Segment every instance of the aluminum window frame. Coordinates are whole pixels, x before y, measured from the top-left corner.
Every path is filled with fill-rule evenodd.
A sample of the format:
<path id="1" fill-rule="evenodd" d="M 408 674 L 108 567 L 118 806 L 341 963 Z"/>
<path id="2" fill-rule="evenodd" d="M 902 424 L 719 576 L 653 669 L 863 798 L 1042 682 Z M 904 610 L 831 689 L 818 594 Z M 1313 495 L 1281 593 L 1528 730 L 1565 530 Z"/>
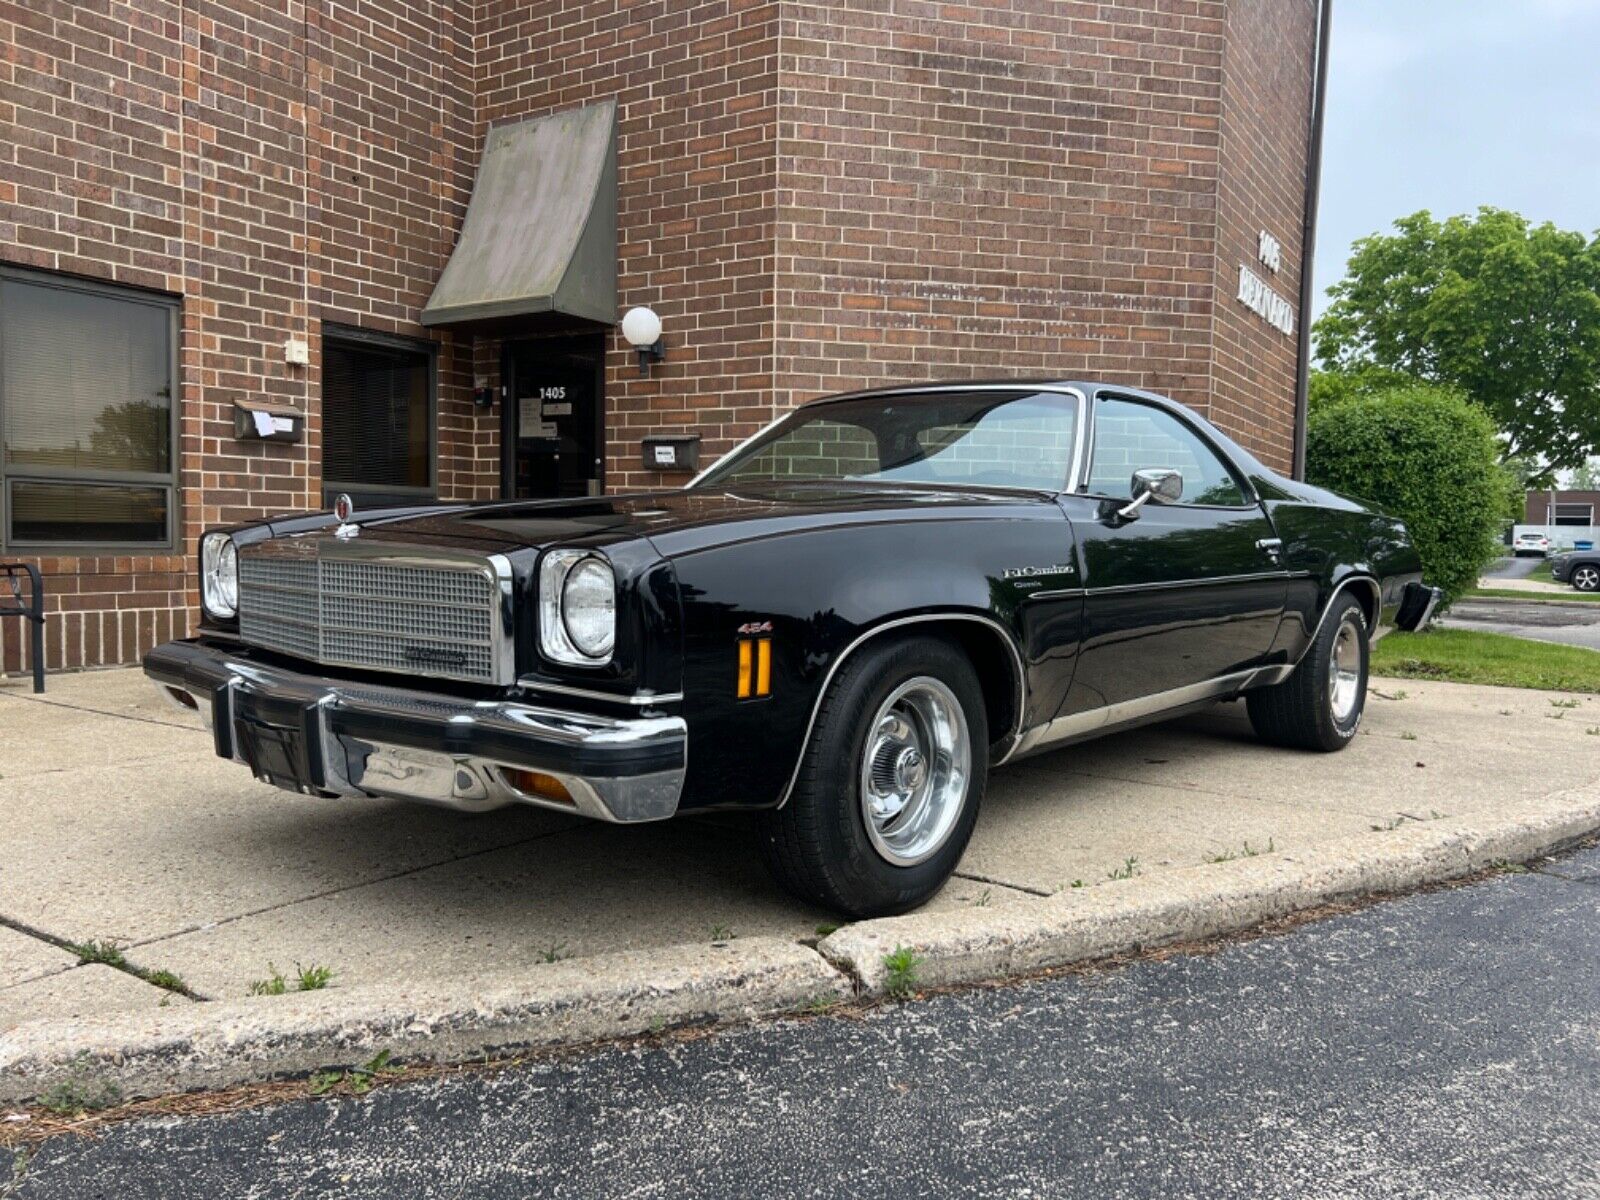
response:
<path id="1" fill-rule="evenodd" d="M 320 492 L 325 503 L 331 507 L 332 498 L 343 492 L 355 497 L 374 494 L 403 501 L 437 500 L 439 484 L 439 369 L 440 343 L 432 339 L 416 338 L 324 321 L 321 327 L 321 362 L 319 378 L 319 416 L 323 433 L 319 449 Z M 325 472 L 326 450 L 326 378 L 327 352 L 330 342 L 353 350 L 425 355 L 427 360 L 428 410 L 427 420 L 428 452 L 428 483 L 426 487 L 404 486 L 381 486 L 329 479 Z"/>
<path id="2" fill-rule="evenodd" d="M 44 286 L 130 303 L 144 304 L 166 310 L 168 322 L 169 435 L 167 472 L 111 471 L 93 468 L 56 468 L 52 470 L 7 467 L 4 448 L 5 398 L 2 344 L 0 348 L 0 550 L 33 556 L 88 557 L 110 554 L 141 556 L 170 554 L 178 552 L 182 497 L 179 484 L 182 407 L 182 382 L 180 376 L 180 332 L 181 296 L 59 273 L 0 264 L 0 278 L 34 286 Z M 165 530 L 162 540 L 140 541 L 90 540 L 66 542 L 12 538 L 10 529 L 13 515 L 12 486 L 15 482 L 66 485 L 81 483 L 163 488 L 167 494 Z"/>

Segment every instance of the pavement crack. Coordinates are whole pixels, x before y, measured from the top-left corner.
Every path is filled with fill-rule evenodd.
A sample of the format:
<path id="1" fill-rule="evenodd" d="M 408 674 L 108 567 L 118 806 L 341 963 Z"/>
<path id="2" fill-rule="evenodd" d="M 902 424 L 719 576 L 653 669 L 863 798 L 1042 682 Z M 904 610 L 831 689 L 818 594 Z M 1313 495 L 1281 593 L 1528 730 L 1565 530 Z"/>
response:
<path id="1" fill-rule="evenodd" d="M 1040 897 L 1048 897 L 1055 894 L 1048 890 L 1017 883 L 971 871 L 958 870 L 952 873 L 956 878 L 1002 887 L 1018 892 Z"/>
<path id="2" fill-rule="evenodd" d="M 144 948 L 200 932 L 207 932 L 254 917 L 294 907 L 301 904 L 353 892 L 505 850 L 512 849 L 584 829 L 585 824 L 575 824 L 566 828 L 554 830 L 452 857 L 418 865 L 344 886 L 333 887 L 232 914 L 205 923 L 188 926 L 129 944 L 132 948 Z"/>
<path id="3" fill-rule="evenodd" d="M 173 973 L 159 969 L 146 968 L 130 962 L 121 954 L 123 946 L 114 941 L 107 943 L 113 954 L 100 957 L 86 957 L 85 944 L 74 942 L 10 917 L 0 916 L 0 925 L 22 935 L 44 942 L 75 956 L 79 961 L 61 971 L 53 971 L 37 978 L 45 978 L 97 963 L 119 971 L 163 991 L 184 996 L 193 1001 L 206 1002 L 214 998 L 195 991 Z M 128 943 L 129 949 L 139 943 Z"/>
<path id="4" fill-rule="evenodd" d="M 7 696 L 0 694 L 0 699 L 10 699 L 25 703 L 36 703 L 91 714 L 202 734 L 206 732 L 203 728 L 178 721 L 166 720 L 74 704 L 30 695 L 26 696 L 15 695 Z"/>

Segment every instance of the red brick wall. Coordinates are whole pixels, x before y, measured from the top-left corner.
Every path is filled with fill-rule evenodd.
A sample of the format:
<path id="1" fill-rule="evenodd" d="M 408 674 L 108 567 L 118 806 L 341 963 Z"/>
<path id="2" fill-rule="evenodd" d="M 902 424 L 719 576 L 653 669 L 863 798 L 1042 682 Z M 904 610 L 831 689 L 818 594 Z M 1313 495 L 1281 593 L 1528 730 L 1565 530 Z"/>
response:
<path id="1" fill-rule="evenodd" d="M 619 333 L 612 337 L 606 378 L 607 485 L 613 489 L 681 483 L 684 478 L 640 470 L 640 440 L 646 432 L 698 430 L 703 434 L 702 460 L 717 455 L 773 416 L 773 218 L 776 177 L 777 3 L 773 0 L 701 0 L 624 4 L 611 0 L 560 0 L 534 5 L 514 0 L 491 0 L 478 6 L 477 65 L 480 122 L 504 122 L 615 97 L 618 102 L 619 307 L 648 304 L 662 317 L 668 358 L 645 380 Z"/>
<path id="2" fill-rule="evenodd" d="M 1298 364 L 1297 337 L 1281 333 L 1238 300 L 1240 264 L 1247 265 L 1278 294 L 1298 309 L 1302 259 L 1304 204 L 1316 15 L 1312 0 L 1229 0 L 1222 72 L 1221 162 L 1216 243 L 1216 322 L 1209 336 L 1213 349 L 1211 417 L 1269 464 L 1290 471 L 1293 458 L 1293 392 Z M 1282 268 L 1274 274 L 1259 260 L 1259 234 L 1265 229 L 1282 244 Z"/>
<path id="3" fill-rule="evenodd" d="M 784 94 L 795 99 L 782 113 L 783 207 L 780 217 L 779 374 L 786 402 L 849 387 L 924 378 L 1021 375 L 1098 376 L 1157 388 L 1203 407 L 1207 399 L 1210 269 L 1217 166 L 1217 73 L 1222 31 L 1222 5 L 1191 0 L 1120 6 L 1111 21 L 1100 3 L 944 5 L 932 21 L 928 5 L 909 0 L 845 0 L 786 6 L 782 61 Z"/>
<path id="4" fill-rule="evenodd" d="M 644 380 L 616 334 L 607 367 L 608 486 L 627 489 L 682 481 L 639 469 L 639 441 L 649 431 L 699 430 L 706 462 L 797 400 L 843 387 L 944 376 L 1035 374 L 1100 376 L 1165 390 L 1203 409 L 1274 463 L 1289 465 L 1294 346 L 1232 299 L 1261 227 L 1281 238 L 1287 263 L 1272 285 L 1295 297 L 1311 61 L 1312 0 L 1138 0 L 933 4 L 923 0 L 547 0 L 89 0 L 0 2 L 0 261 L 161 290 L 182 299 L 180 367 L 183 546 L 205 526 L 319 503 L 321 324 L 325 320 L 440 342 L 439 486 L 442 497 L 492 496 L 498 488 L 499 411 L 471 407 L 473 377 L 498 374 L 498 342 L 424 332 L 416 319 L 456 238 L 487 126 L 613 97 L 619 104 L 619 301 L 652 305 L 664 318 L 669 359 Z M 52 595 L 51 666 L 125 661 L 188 623 L 194 566 L 181 555 L 44 559 Z M 231 407 L 242 397 L 293 405 L 306 415 L 307 437 L 294 446 L 235 441 Z M 21 666 L 18 622 L 0 623 L 0 666 Z M 311 343 L 310 367 L 287 366 L 282 345 L 291 335 Z"/>
<path id="5" fill-rule="evenodd" d="M 473 13 L 450 0 L 213 0 L 63 3 L 34 2 L 0 6 L 0 261 L 159 290 L 180 296 L 180 507 L 182 546 L 192 546 L 204 526 L 320 505 L 320 339 L 322 319 L 424 338 L 415 318 L 448 254 L 468 196 L 477 153 L 471 57 Z M 182 635 L 196 603 L 193 559 L 177 555 L 44 558 L 50 612 L 46 654 L 50 667 L 129 662 L 159 640 Z M 440 495 L 488 496 L 498 485 L 497 449 L 483 446 L 487 421 L 471 404 L 471 344 L 445 336 L 440 353 Z M 291 405 L 306 415 L 306 437 L 298 444 L 241 442 L 233 436 L 236 398 Z M 10 619 L 0 624 L 0 669 L 21 668 L 27 632 Z M 290 336 L 310 341 L 311 367 L 288 366 L 282 348 Z"/>
<path id="6" fill-rule="evenodd" d="M 1530 491 L 1525 494 L 1524 523 L 1532 525 L 1553 524 L 1552 505 L 1567 504 L 1590 505 L 1596 517 L 1600 522 L 1600 491 L 1586 490 L 1558 490 L 1552 495 L 1550 490 Z"/>

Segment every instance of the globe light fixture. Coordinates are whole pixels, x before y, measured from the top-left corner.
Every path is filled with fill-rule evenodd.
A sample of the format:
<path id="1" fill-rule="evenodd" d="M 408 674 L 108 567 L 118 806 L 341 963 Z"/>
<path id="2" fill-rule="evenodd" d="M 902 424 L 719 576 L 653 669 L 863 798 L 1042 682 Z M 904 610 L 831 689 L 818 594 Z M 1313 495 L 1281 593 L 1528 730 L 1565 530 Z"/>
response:
<path id="1" fill-rule="evenodd" d="M 649 307 L 637 306 L 630 309 L 622 318 L 621 327 L 624 339 L 638 351 L 641 376 L 648 376 L 650 372 L 650 363 L 663 361 L 665 357 L 664 345 L 661 339 L 662 325 L 660 317 Z"/>

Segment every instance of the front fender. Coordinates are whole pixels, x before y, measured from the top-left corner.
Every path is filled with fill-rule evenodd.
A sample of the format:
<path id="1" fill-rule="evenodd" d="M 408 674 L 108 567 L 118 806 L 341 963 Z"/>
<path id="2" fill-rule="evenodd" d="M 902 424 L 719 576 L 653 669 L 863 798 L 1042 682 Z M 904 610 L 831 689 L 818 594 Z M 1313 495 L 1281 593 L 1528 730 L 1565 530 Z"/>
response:
<path id="1" fill-rule="evenodd" d="M 774 807 L 786 797 L 820 700 L 839 665 L 873 638 L 943 619 L 991 638 L 967 642 L 981 671 L 1011 688 L 1005 728 L 990 733 L 1001 744 L 1066 689 L 1076 645 L 1076 617 L 1082 598 L 1063 599 L 1060 606 L 1031 598 L 1049 580 L 1006 575 L 1007 570 L 1071 562 L 1071 527 L 1053 506 L 1020 508 L 974 518 L 907 519 L 798 531 L 685 554 L 674 559 L 683 604 L 685 713 L 691 735 L 683 808 Z M 770 684 L 768 694 L 739 697 L 740 641 L 768 642 Z"/>

